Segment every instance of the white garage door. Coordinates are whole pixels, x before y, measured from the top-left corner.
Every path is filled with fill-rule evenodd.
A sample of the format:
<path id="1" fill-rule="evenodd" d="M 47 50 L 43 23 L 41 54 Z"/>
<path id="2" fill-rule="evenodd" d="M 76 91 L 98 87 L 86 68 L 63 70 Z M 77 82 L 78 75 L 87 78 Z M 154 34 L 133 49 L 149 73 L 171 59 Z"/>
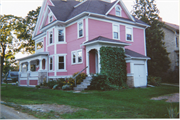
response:
<path id="1" fill-rule="evenodd" d="M 145 65 L 143 64 L 134 64 L 134 87 L 139 87 L 146 86 L 147 85 L 146 74 L 145 69 Z"/>

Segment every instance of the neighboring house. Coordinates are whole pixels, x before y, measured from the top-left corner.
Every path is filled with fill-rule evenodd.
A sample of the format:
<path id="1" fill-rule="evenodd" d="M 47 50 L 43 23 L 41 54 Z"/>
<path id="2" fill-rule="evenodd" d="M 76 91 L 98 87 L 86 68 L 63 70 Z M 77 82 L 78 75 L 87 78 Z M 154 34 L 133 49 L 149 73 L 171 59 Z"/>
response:
<path id="1" fill-rule="evenodd" d="M 179 26 L 174 24 L 165 22 L 163 21 L 165 25 L 166 26 L 161 29 L 163 30 L 165 35 L 164 34 L 164 38 L 163 41 L 165 42 L 165 46 L 167 51 L 169 54 L 169 58 L 171 62 L 170 66 L 170 70 L 175 70 L 179 69 Z M 162 21 L 162 19 L 159 20 Z"/>
<path id="2" fill-rule="evenodd" d="M 147 60 L 151 58 L 146 56 L 146 46 L 145 29 L 150 26 L 139 20 L 134 18 L 129 12 L 122 1 L 123 0 L 119 0 L 112 2 L 105 0 L 86 0 L 82 2 L 79 2 L 75 0 L 44 0 L 33 35 L 33 40 L 35 40 L 35 54 L 28 56 L 24 58 L 18 59 L 20 64 L 19 79 L 19 86 L 33 86 L 38 85 L 44 80 L 52 79 L 70 77 L 76 72 L 83 70 L 87 66 L 89 67 L 84 71 L 88 75 L 98 73 L 100 73 L 100 48 L 103 46 L 119 47 L 124 48 L 126 57 L 127 71 L 127 82 L 130 87 L 138 87 L 147 85 L 147 77 L 148 73 L 147 68 Z"/>

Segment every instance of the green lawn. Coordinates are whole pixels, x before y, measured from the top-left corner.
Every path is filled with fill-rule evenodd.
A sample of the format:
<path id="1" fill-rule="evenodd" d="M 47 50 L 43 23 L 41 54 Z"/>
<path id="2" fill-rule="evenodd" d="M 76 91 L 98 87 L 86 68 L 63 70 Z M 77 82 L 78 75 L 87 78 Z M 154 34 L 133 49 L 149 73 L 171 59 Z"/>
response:
<path id="1" fill-rule="evenodd" d="M 3 101 L 16 103 L 19 104 L 52 104 L 54 103 L 68 105 L 75 107 L 86 108 L 89 110 L 85 111 L 79 111 L 74 113 L 64 114 L 60 116 L 63 118 L 169 118 L 167 108 L 171 106 L 179 108 L 179 103 L 168 103 L 163 100 L 160 101 L 150 100 L 151 97 L 154 97 L 179 92 L 179 87 L 166 86 L 162 86 L 151 88 L 150 87 L 146 88 L 127 89 L 116 91 L 83 91 L 87 93 L 74 93 L 71 91 L 54 90 L 48 89 L 40 89 L 23 87 L 11 86 L 6 87 L 2 86 L 1 89 L 1 98 Z"/>

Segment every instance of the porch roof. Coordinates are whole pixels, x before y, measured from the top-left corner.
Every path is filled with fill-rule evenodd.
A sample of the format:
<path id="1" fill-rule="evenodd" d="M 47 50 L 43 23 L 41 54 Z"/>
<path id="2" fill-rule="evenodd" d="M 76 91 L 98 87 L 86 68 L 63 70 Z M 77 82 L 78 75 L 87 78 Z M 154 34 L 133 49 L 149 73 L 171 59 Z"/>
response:
<path id="1" fill-rule="evenodd" d="M 125 54 L 127 57 L 141 59 L 151 59 L 148 57 L 143 55 L 131 50 L 127 49 L 125 49 Z"/>
<path id="2" fill-rule="evenodd" d="M 49 52 L 40 52 L 33 54 L 26 57 L 20 58 L 15 60 L 18 60 L 19 61 L 28 59 L 39 56 L 45 56 L 49 55 Z"/>
<path id="3" fill-rule="evenodd" d="M 88 45 L 96 43 L 103 43 L 110 44 L 119 45 L 126 46 L 131 45 L 131 44 L 119 41 L 120 40 L 115 40 L 104 37 L 100 36 L 98 37 L 97 37 L 91 40 L 84 43 L 83 45 Z"/>

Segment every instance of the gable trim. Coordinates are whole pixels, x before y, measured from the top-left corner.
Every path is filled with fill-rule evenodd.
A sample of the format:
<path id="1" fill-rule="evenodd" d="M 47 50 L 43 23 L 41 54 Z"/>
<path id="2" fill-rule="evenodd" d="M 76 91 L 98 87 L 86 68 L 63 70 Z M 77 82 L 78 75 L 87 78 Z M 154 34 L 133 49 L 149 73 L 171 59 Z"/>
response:
<path id="1" fill-rule="evenodd" d="M 74 8 L 75 8 L 79 6 L 88 0 L 85 0 L 74 6 Z"/>
<path id="2" fill-rule="evenodd" d="M 117 0 L 115 4 L 107 11 L 105 15 L 108 15 L 109 13 L 117 4 L 119 2 L 121 6 L 124 10 L 128 17 L 133 21 L 135 21 L 135 20 L 129 12 L 126 7 L 122 1 L 123 0 Z"/>

